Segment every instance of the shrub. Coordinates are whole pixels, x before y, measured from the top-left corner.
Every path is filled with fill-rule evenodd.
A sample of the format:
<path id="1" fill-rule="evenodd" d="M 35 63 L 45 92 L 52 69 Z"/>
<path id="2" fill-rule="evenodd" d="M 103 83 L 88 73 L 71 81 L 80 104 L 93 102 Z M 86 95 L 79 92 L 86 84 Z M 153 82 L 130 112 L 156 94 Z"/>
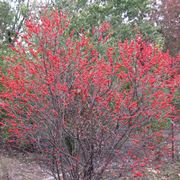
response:
<path id="1" fill-rule="evenodd" d="M 69 34 L 68 27 L 70 23 L 65 14 L 53 11 L 45 15 L 43 14 L 38 21 L 32 16 L 26 23 L 27 33 L 22 35 L 20 40 L 16 42 L 16 46 L 12 47 L 14 55 L 6 58 L 7 66 L 7 75 L 1 74 L 1 82 L 4 88 L 0 96 L 2 100 L 1 107 L 7 112 L 7 116 L 3 121 L 8 130 L 10 142 L 14 141 L 17 145 L 24 143 L 34 144 L 37 149 L 41 154 L 40 161 L 50 169 L 55 178 L 59 180 L 63 175 L 63 179 L 101 179 L 107 171 L 107 169 L 112 169 L 111 173 L 118 176 L 126 174 L 130 171 L 132 176 L 141 176 L 143 169 L 147 165 L 158 165 L 163 161 L 167 160 L 166 156 L 168 152 L 166 145 L 163 141 L 163 128 L 162 123 L 166 124 L 169 120 L 173 121 L 172 113 L 174 109 L 172 102 L 177 81 L 172 68 L 173 59 L 167 53 L 163 53 L 153 46 L 142 41 L 140 37 L 133 41 L 118 42 L 113 48 L 107 37 L 102 36 L 109 30 L 109 25 L 105 23 L 90 36 L 86 36 L 85 33 L 73 31 Z M 160 124 L 155 127 L 155 124 Z"/>

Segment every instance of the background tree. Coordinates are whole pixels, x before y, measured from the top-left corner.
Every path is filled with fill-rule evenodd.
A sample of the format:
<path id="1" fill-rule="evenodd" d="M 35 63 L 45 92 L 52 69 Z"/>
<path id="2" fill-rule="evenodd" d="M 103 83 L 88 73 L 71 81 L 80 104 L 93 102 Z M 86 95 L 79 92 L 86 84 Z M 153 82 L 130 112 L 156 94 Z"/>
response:
<path id="1" fill-rule="evenodd" d="M 165 43 L 164 50 L 168 50 L 167 49 L 170 51 L 171 55 L 178 55 L 180 52 L 180 13 L 179 8 L 180 10 L 180 4 L 178 0 L 165 0 L 161 1 L 155 1 L 154 5 L 155 7 L 155 11 L 152 16 L 155 21 L 157 24 L 161 29 L 160 29 L 165 39 Z"/>
<path id="2" fill-rule="evenodd" d="M 10 45 L 14 45 L 14 43 L 18 37 L 18 34 L 22 32 L 24 20 L 28 17 L 29 0 L 28 1 L 20 0 L 13 0 L 9 1 L 7 0 L 5 1 L 0 1 L 0 65 L 3 69 L 4 68 L 3 61 L 2 62 L 3 55 L 8 54 L 6 53 L 11 53 L 10 49 L 8 49 L 9 44 Z"/>
<path id="3" fill-rule="evenodd" d="M 17 37 L 17 35 L 22 29 L 23 23 L 25 19 L 27 16 L 29 5 L 29 0 L 25 2 L 24 0 L 14 0 L 10 1 L 6 0 L 7 1 L 0 1 L 1 14 L 0 15 L 1 20 L 0 23 L 0 32 L 1 43 L 13 44 L 13 43 Z"/>
<path id="4" fill-rule="evenodd" d="M 2 43 L 8 39 L 7 37 L 8 33 L 7 30 L 10 26 L 12 22 L 13 18 L 13 13 L 10 6 L 7 2 L 2 2 L 1 0 L 0 5 L 0 37 L 1 45 L 2 47 Z M 9 41 L 11 41 L 11 37 L 9 37 Z"/>
<path id="5" fill-rule="evenodd" d="M 135 38 L 136 34 L 138 33 L 142 34 L 144 38 L 148 41 L 158 43 L 162 41 L 162 34 L 158 32 L 158 27 L 153 25 L 155 24 L 150 20 L 151 6 L 152 1 L 148 0 L 120 0 L 122 1 L 112 0 L 108 1 L 104 0 L 96 0 L 94 1 L 82 0 L 74 1 L 52 0 L 48 3 L 62 10 L 66 10 L 71 15 L 72 19 L 72 24 L 73 28 L 75 28 L 80 32 L 82 28 L 91 31 L 93 27 L 97 27 L 105 21 L 109 22 L 111 24 L 113 33 L 114 40 L 119 38 L 123 41 L 126 39 L 130 39 Z"/>

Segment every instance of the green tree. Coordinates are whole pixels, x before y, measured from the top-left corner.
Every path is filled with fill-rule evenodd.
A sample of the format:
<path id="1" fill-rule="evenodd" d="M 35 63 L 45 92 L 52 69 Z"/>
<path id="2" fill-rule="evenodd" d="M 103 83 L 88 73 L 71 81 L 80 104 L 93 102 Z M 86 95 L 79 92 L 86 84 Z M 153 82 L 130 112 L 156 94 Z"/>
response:
<path id="1" fill-rule="evenodd" d="M 11 1 L 5 0 L 7 1 L 0 1 L 0 38 L 1 44 L 13 44 L 15 40 L 17 37 L 17 33 L 19 33 L 22 29 L 23 24 L 25 19 L 27 16 L 29 4 L 29 2 L 28 0 L 25 4 L 24 0 L 15 0 Z"/>
<path id="2" fill-rule="evenodd" d="M 23 30 L 23 25 L 25 20 L 28 16 L 28 12 L 30 5 L 29 0 L 28 1 L 20 0 L 0 0 L 0 67 L 3 67 L 4 69 L 4 64 L 2 60 L 3 56 L 8 54 L 12 52 L 11 51 L 8 47 L 8 45 L 13 45 L 15 41 L 18 37 L 18 34 L 22 32 Z"/>
<path id="3" fill-rule="evenodd" d="M 8 39 L 7 35 L 8 35 L 7 31 L 9 31 L 10 34 L 10 30 L 9 29 L 13 20 L 13 13 L 9 4 L 10 3 L 5 2 L 1 2 L 0 0 L 0 36 L 1 46 L 3 42 L 4 44 L 4 41 L 8 40 L 10 37 Z"/>
<path id="4" fill-rule="evenodd" d="M 154 22 L 150 20 L 150 15 L 152 8 L 151 3 L 153 2 L 149 0 L 93 0 L 95 1 L 81 0 L 72 1 L 66 0 L 52 0 L 48 3 L 68 12 L 72 18 L 72 28 L 76 28 L 79 32 L 82 28 L 86 30 L 91 30 L 93 26 L 97 27 L 105 21 L 109 22 L 111 24 L 113 31 L 113 37 L 116 39 L 120 39 L 124 41 L 126 39 L 133 39 L 138 33 L 142 34 L 145 40 L 157 43 L 162 40 L 162 35 L 159 31 L 158 27 L 154 25 Z"/>

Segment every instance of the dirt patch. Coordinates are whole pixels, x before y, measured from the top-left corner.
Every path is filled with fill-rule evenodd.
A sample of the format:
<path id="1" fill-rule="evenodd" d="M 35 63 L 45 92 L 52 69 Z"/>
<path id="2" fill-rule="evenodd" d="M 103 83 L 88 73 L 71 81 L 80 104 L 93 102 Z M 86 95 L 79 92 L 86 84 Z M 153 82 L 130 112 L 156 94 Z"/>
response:
<path id="1" fill-rule="evenodd" d="M 5 151 L 0 150 L 0 180 L 53 180 L 55 179 L 46 172 L 48 171 L 44 171 L 34 160 L 32 160 L 34 155 L 30 153 L 31 154 L 25 153 L 20 153 L 16 151 L 11 152 L 10 154 Z M 180 166 L 180 162 L 175 162 L 177 163 L 171 163 L 167 164 L 162 168 L 160 170 L 156 170 L 152 168 L 147 169 L 147 172 L 145 172 L 145 176 L 141 178 L 137 178 L 139 179 L 146 180 L 179 180 L 180 178 L 180 170 L 179 172 Z M 131 179 L 125 177 L 117 178 L 107 177 L 103 179 L 106 180 L 129 180 Z M 109 175 L 112 173 L 108 173 Z"/>
<path id="2" fill-rule="evenodd" d="M 9 155 L 3 152 L 3 154 L 1 151 L 0 156 L 0 180 L 54 180 L 52 177 L 42 170 L 40 166 L 34 161 L 30 160 L 30 155 L 25 155 L 21 154 L 21 153 L 16 156 L 14 155 Z"/>
<path id="3" fill-rule="evenodd" d="M 149 180 L 180 180 L 180 162 L 174 162 L 176 163 L 171 163 L 167 164 L 159 170 L 156 170 L 151 168 L 147 169 L 147 171 L 146 175 L 147 175 Z"/>

